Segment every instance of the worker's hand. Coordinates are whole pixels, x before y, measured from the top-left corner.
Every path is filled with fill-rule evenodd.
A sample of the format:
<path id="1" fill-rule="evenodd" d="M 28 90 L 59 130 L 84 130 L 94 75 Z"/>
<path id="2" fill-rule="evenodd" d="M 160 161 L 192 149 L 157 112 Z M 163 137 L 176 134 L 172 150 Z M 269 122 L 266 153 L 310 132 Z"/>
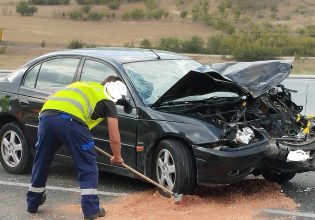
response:
<path id="1" fill-rule="evenodd" d="M 110 162 L 113 164 L 118 165 L 120 165 L 125 162 L 124 161 L 121 157 L 113 157 L 115 156 L 111 157 Z"/>

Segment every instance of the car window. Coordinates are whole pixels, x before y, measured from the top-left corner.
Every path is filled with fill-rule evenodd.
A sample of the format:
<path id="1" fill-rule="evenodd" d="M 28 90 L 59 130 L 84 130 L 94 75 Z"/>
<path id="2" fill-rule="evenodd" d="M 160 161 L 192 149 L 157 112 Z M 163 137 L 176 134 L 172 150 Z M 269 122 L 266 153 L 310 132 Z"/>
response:
<path id="1" fill-rule="evenodd" d="M 79 58 L 57 58 L 59 59 L 55 59 L 44 62 L 41 66 L 36 85 L 36 88 L 41 89 L 43 89 L 51 91 L 55 91 L 73 82 L 73 79 L 78 65 L 80 60 Z"/>
<path id="2" fill-rule="evenodd" d="M 40 63 L 39 65 L 37 65 L 30 70 L 27 74 L 24 81 L 24 86 L 31 88 L 35 88 L 35 85 L 38 73 L 40 67 Z"/>
<path id="3" fill-rule="evenodd" d="M 83 67 L 80 81 L 82 81 L 89 82 L 87 81 L 96 82 L 101 82 L 106 78 L 111 75 L 117 75 L 114 70 L 107 65 L 103 63 L 91 60 L 86 60 L 84 63 Z"/>

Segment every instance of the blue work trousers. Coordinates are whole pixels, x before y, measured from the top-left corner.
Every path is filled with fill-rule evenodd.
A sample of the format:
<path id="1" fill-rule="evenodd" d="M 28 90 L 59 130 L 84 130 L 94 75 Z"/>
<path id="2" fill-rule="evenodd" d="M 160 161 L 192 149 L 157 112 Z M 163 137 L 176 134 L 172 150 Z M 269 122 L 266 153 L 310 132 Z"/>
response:
<path id="1" fill-rule="evenodd" d="M 38 131 L 38 141 L 36 145 L 36 153 L 33 164 L 31 186 L 27 194 L 27 205 L 31 208 L 37 208 L 41 203 L 47 180 L 49 168 L 53 160 L 55 153 L 62 144 L 67 147 L 73 159 L 78 175 L 79 182 L 81 190 L 81 205 L 84 216 L 89 216 L 97 214 L 99 211 L 99 199 L 97 195 L 98 179 L 98 171 L 96 161 L 96 154 L 91 134 L 88 127 L 77 121 L 67 114 L 56 114 L 58 115 L 46 116 L 41 116 L 40 119 Z"/>

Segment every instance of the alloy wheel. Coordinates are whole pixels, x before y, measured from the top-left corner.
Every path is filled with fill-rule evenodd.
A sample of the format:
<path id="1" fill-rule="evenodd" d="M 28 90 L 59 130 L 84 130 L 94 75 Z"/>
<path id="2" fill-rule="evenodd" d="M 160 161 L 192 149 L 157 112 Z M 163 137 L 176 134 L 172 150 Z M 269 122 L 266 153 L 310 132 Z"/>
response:
<path id="1" fill-rule="evenodd" d="M 170 152 L 166 149 L 162 149 L 158 154 L 156 162 L 156 173 L 158 182 L 162 185 L 171 190 L 174 188 L 176 176 L 176 172 L 174 160 Z"/>
<path id="2" fill-rule="evenodd" d="M 22 143 L 20 138 L 17 133 L 11 130 L 9 130 L 3 134 L 1 141 L 1 151 L 2 157 L 5 163 L 10 167 L 15 167 L 19 165 L 22 157 Z"/>

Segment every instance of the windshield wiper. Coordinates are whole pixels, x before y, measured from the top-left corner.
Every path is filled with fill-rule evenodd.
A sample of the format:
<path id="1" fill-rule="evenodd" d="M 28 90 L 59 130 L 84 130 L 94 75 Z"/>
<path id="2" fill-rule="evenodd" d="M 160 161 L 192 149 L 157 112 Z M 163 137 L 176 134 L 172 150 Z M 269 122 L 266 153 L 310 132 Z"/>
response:
<path id="1" fill-rule="evenodd" d="M 180 105 L 187 104 L 191 104 L 191 102 L 189 101 L 179 101 L 173 100 L 171 101 L 166 101 L 161 103 L 160 106 L 173 105 Z"/>

